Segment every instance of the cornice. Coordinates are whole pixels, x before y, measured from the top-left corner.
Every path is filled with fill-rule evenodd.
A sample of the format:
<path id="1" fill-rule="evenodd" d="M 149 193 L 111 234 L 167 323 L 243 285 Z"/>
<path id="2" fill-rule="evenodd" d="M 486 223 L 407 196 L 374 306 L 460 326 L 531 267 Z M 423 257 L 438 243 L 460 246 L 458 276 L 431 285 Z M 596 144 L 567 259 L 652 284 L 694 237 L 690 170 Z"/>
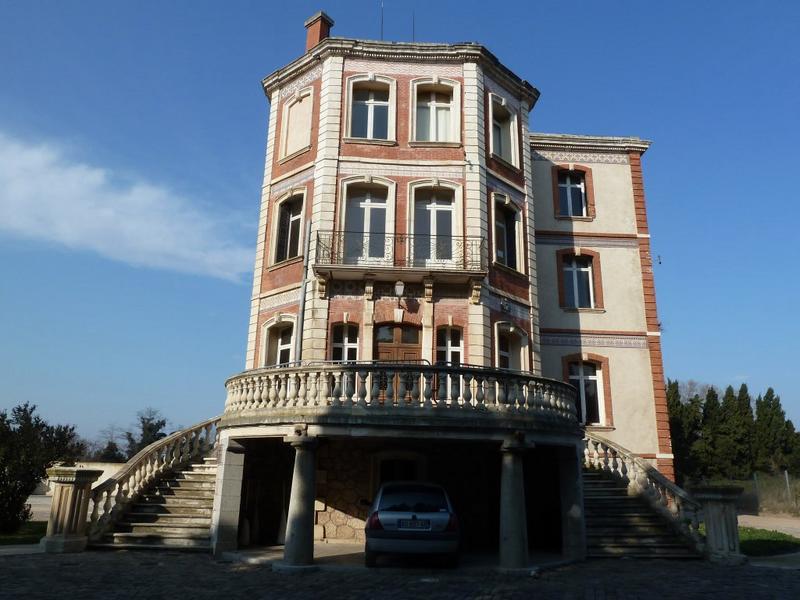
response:
<path id="1" fill-rule="evenodd" d="M 530 133 L 529 140 L 531 147 L 536 150 L 574 150 L 604 152 L 635 152 L 644 153 L 653 142 L 636 137 L 593 136 L 583 135 L 539 133 Z"/>
<path id="2" fill-rule="evenodd" d="M 527 101 L 531 109 L 539 97 L 539 91 L 528 82 L 520 78 L 498 60 L 490 51 L 480 44 L 470 42 L 450 44 L 408 42 L 390 42 L 330 37 L 325 39 L 302 56 L 285 66 L 273 72 L 262 80 L 262 86 L 267 97 L 271 99 L 272 92 L 286 82 L 302 74 L 328 57 L 335 56 L 404 62 L 458 63 L 477 62 L 499 83 L 515 91 L 519 97 Z"/>

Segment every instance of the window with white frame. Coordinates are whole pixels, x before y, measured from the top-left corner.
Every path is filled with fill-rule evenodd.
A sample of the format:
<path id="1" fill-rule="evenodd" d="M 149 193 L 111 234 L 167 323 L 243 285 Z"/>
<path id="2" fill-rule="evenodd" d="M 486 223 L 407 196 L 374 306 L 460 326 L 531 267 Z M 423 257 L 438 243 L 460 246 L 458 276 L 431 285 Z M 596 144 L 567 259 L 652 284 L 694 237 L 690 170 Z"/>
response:
<path id="1" fill-rule="evenodd" d="M 313 88 L 310 87 L 297 91 L 293 97 L 286 101 L 283 108 L 282 119 L 280 153 L 281 158 L 289 157 L 311 146 L 311 131 L 313 108 Z"/>
<path id="2" fill-rule="evenodd" d="M 376 81 L 365 81 L 352 84 L 352 94 L 350 128 L 349 137 L 356 138 L 386 140 L 390 139 L 390 85 Z"/>
<path id="3" fill-rule="evenodd" d="M 577 217 L 584 217 L 588 216 L 588 211 L 585 178 L 583 173 L 576 171 L 559 171 L 558 178 L 559 208 L 559 214 L 562 216 Z"/>
<path id="4" fill-rule="evenodd" d="M 453 241 L 455 216 L 454 211 L 454 190 L 447 188 L 441 187 L 417 188 L 414 193 L 414 223 L 413 260 L 414 264 L 425 264 L 431 262 L 451 261 L 453 257 Z"/>
<path id="5" fill-rule="evenodd" d="M 493 94 L 491 104 L 491 152 L 511 165 L 518 166 L 517 156 L 518 151 L 516 118 L 507 105 L 506 100 Z"/>
<path id="6" fill-rule="evenodd" d="M 352 263 L 371 260 L 384 259 L 386 255 L 387 202 L 388 188 L 382 186 L 367 184 L 349 184 L 346 189 L 344 232 L 344 256 L 347 261 Z"/>
<path id="7" fill-rule="evenodd" d="M 417 85 L 416 103 L 415 141 L 436 142 L 447 142 L 454 141 L 453 112 L 453 88 L 439 85 Z"/>
<path id="8" fill-rule="evenodd" d="M 587 256 L 564 256 L 563 261 L 564 302 L 566 307 L 575 308 L 595 308 L 595 292 L 593 284 L 593 272 L 592 258 Z"/>
<path id="9" fill-rule="evenodd" d="M 271 366 L 285 364 L 291 362 L 293 341 L 293 323 L 287 323 L 285 324 L 276 324 L 266 330 L 267 336 L 265 347 L 266 353 L 265 362 L 265 366 Z"/>
<path id="10" fill-rule="evenodd" d="M 522 270 L 520 257 L 522 225 L 520 211 L 514 206 L 509 197 L 503 194 L 494 194 L 494 236 L 495 262 L 516 270 Z"/>
<path id="11" fill-rule="evenodd" d="M 584 361 L 573 361 L 568 364 L 568 371 L 569 383 L 575 386 L 578 391 L 577 414 L 579 422 L 587 424 L 597 424 L 603 422 L 602 407 L 602 372 L 596 363 Z"/>
<path id="12" fill-rule="evenodd" d="M 354 361 L 358 360 L 358 325 L 338 324 L 333 327 L 332 336 L 332 360 L 337 361 Z"/>
<path id="13" fill-rule="evenodd" d="M 498 368 L 517 370 L 525 370 L 528 364 L 527 355 L 527 335 L 515 325 L 505 322 L 495 323 L 495 363 Z"/>
<path id="14" fill-rule="evenodd" d="M 298 256 L 300 252 L 301 224 L 303 199 L 302 194 L 288 198 L 278 205 L 278 218 L 275 253 L 275 262 L 280 262 Z"/>
<path id="15" fill-rule="evenodd" d="M 436 361 L 455 364 L 457 365 L 461 363 L 463 354 L 461 329 L 449 326 L 437 328 L 436 347 Z"/>

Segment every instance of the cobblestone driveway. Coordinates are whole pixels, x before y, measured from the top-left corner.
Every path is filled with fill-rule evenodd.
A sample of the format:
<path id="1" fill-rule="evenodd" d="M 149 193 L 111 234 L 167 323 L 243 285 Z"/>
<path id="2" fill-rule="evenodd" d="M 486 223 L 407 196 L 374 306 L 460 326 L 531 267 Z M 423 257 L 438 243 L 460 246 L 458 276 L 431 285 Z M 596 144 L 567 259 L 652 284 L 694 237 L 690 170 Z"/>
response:
<path id="1" fill-rule="evenodd" d="M 35 555 L 0 557 L 0 598 L 54 598 L 76 600 L 131 598 L 144 599 L 168 598 L 172 600 L 290 598 L 309 600 L 421 598 L 425 600 L 469 598 L 487 600 L 514 598 L 603 600 L 607 599 L 698 598 L 736 599 L 775 598 L 800 599 L 800 572 L 750 567 L 721 567 L 702 562 L 615 560 L 589 562 L 543 573 L 538 577 L 513 577 L 488 572 L 411 569 L 405 570 L 392 569 L 325 571 L 302 574 L 275 573 L 268 567 L 216 562 L 204 555 L 146 552 L 90 552 L 76 555 Z"/>

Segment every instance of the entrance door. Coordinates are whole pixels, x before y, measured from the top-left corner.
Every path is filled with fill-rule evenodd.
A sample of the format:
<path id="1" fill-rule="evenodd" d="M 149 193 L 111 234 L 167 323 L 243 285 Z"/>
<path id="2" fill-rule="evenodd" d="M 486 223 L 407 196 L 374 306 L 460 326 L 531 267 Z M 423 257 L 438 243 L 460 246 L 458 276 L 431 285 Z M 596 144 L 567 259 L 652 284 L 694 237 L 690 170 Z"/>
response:
<path id="1" fill-rule="evenodd" d="M 417 361 L 421 359 L 421 328 L 407 325 L 387 324 L 378 326 L 376 333 L 376 352 L 378 361 L 395 362 Z"/>

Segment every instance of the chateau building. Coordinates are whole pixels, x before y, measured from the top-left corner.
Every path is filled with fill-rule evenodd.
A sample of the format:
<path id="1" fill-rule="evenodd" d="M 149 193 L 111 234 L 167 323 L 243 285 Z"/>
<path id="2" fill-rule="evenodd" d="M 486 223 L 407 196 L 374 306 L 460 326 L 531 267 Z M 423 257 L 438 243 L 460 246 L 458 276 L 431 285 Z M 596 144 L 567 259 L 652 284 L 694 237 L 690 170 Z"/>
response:
<path id="1" fill-rule="evenodd" d="M 308 562 L 311 539 L 363 539 L 365 504 L 381 482 L 393 479 L 431 479 L 446 485 L 462 515 L 467 545 L 498 547 L 505 566 L 519 565 L 526 548 L 557 548 L 566 555 L 582 555 L 585 545 L 582 505 L 583 430 L 598 432 L 673 476 L 641 163 L 649 142 L 634 138 L 531 133 L 528 119 L 540 93 L 479 44 L 394 43 L 329 37 L 332 19 L 322 12 L 307 20 L 306 54 L 262 80 L 271 107 L 245 371 L 228 382 L 229 398 L 219 427 L 222 456 L 212 530 L 217 550 L 248 544 L 287 542 L 287 561 Z"/>
<path id="2" fill-rule="evenodd" d="M 215 554 L 245 546 L 283 544 L 289 565 L 311 565 L 314 540 L 363 541 L 367 506 L 382 481 L 428 479 L 447 488 L 461 523 L 463 548 L 497 552 L 502 568 L 525 567 L 530 551 L 552 551 L 570 558 L 585 557 L 588 545 L 583 469 L 598 465 L 625 478 L 631 491 L 651 490 L 675 511 L 682 496 L 669 493 L 673 471 L 641 162 L 649 143 L 638 138 L 531 133 L 528 120 L 540 93 L 479 44 L 394 43 L 330 37 L 333 20 L 321 12 L 306 21 L 306 53 L 262 80 L 270 108 L 245 371 L 228 380 L 225 410 L 217 425 L 219 465 L 214 481 L 210 539 Z M 95 505 L 111 506 L 112 486 L 94 498 Z M 198 433 L 191 433 L 184 446 L 203 447 Z"/>

